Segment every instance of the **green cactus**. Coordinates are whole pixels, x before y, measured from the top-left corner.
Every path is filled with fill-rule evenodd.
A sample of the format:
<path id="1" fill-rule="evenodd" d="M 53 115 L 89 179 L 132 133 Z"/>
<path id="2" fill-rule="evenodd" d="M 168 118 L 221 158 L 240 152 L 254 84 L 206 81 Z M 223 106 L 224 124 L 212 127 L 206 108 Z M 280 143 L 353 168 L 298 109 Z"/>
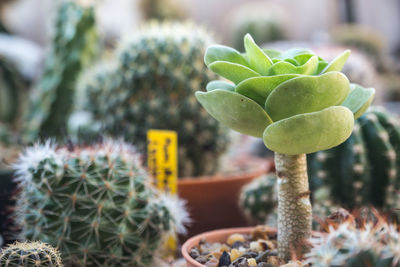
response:
<path id="1" fill-rule="evenodd" d="M 168 195 L 161 194 L 150 185 L 151 181 L 140 163 L 139 156 L 132 147 L 123 143 L 109 141 L 91 147 L 57 148 L 49 142 L 43 145 L 36 145 L 27 149 L 15 166 L 19 183 L 22 191 L 18 201 L 17 216 L 23 228 L 22 238 L 41 240 L 59 248 L 66 263 L 76 266 L 149 266 L 160 248 L 161 242 L 168 233 L 182 232 L 184 228 L 183 224 L 188 220 L 182 201 Z"/>
<path id="2" fill-rule="evenodd" d="M 194 97 L 194 92 L 206 86 L 207 83 L 216 77 L 212 72 L 207 70 L 203 64 L 204 52 L 211 39 L 205 31 L 191 24 L 165 23 L 150 23 L 121 44 L 117 54 L 117 63 L 113 63 L 109 66 L 101 66 L 83 76 L 83 82 L 79 84 L 80 90 L 86 93 L 87 102 L 82 106 L 93 115 L 93 119 L 102 123 L 106 134 L 114 136 L 123 136 L 125 140 L 133 142 L 141 152 L 146 152 L 146 134 L 149 129 L 165 129 L 178 131 L 179 177 L 206 175 L 214 173 L 218 166 L 218 159 L 228 145 L 227 131 L 204 111 Z"/>
<path id="3" fill-rule="evenodd" d="M 400 267 L 400 234 L 396 226 L 387 223 L 381 220 L 376 223 L 370 222 L 365 223 L 362 227 L 356 228 L 353 222 L 346 221 L 338 226 L 337 228 L 331 227 L 328 234 L 324 233 L 317 237 L 310 240 L 312 247 L 311 251 L 306 256 L 307 262 L 312 264 L 313 267 L 335 267 L 340 266 L 353 267 L 362 267 L 366 266 L 375 267 Z"/>
<path id="4" fill-rule="evenodd" d="M 232 26 L 231 40 L 233 47 L 240 51 L 244 50 L 243 40 L 243 36 L 247 33 L 251 34 L 254 39 L 257 43 L 264 44 L 270 42 L 281 40 L 285 40 L 287 37 L 287 31 L 285 28 L 285 12 L 276 6 L 272 6 L 271 3 L 266 4 L 250 3 L 242 6 L 234 13 L 230 22 Z"/>
<path id="5" fill-rule="evenodd" d="M 397 192 L 400 188 L 400 148 L 400 126 L 395 115 L 391 114 L 383 109 L 375 107 L 367 112 L 356 121 L 351 137 L 345 142 L 339 146 L 329 150 L 316 152 L 313 156 L 309 158 L 309 172 L 311 183 L 318 184 L 315 186 L 325 185 L 331 188 L 332 194 L 334 201 L 349 208 L 353 208 L 360 205 L 371 204 L 378 207 L 397 208 Z"/>
<path id="6" fill-rule="evenodd" d="M 346 76 L 340 72 L 351 51 L 346 51 L 329 63 L 309 50 L 295 49 L 282 52 L 275 50 L 264 50 L 258 47 L 250 35 L 246 35 L 244 39 L 245 55 L 232 48 L 219 45 L 210 46 L 206 51 L 205 63 L 211 70 L 232 82 L 215 81 L 208 84 L 206 92 L 196 92 L 197 99 L 208 112 L 221 123 L 241 133 L 263 139 L 265 146 L 275 152 L 275 162 L 278 184 L 278 254 L 284 260 L 290 260 L 294 250 L 298 258 L 307 248 L 303 241 L 311 235 L 311 225 L 312 221 L 310 195 L 307 173 L 306 154 L 334 147 L 344 142 L 351 134 L 354 124 L 354 119 L 362 115 L 372 101 L 375 91 L 372 87 L 367 89 L 355 84 L 350 84 Z"/>
<path id="7" fill-rule="evenodd" d="M 47 244 L 37 241 L 33 242 L 22 242 L 24 243 L 17 242 L 14 244 L 8 246 L 1 251 L 0 256 L 0 267 L 22 267 L 20 266 L 29 267 L 63 267 L 62 261 L 58 250 Z"/>
<path id="8" fill-rule="evenodd" d="M 92 61 L 97 45 L 97 36 L 95 26 L 95 19 L 93 7 L 82 7 L 71 1 L 67 1 L 60 6 L 55 24 L 55 34 L 53 38 L 50 54 L 47 56 L 43 75 L 37 83 L 32 93 L 29 114 L 26 115 L 26 123 L 24 140 L 28 142 L 34 141 L 38 136 L 53 137 L 61 137 L 67 132 L 66 124 L 73 104 L 75 87 L 76 81 L 82 69 Z"/>

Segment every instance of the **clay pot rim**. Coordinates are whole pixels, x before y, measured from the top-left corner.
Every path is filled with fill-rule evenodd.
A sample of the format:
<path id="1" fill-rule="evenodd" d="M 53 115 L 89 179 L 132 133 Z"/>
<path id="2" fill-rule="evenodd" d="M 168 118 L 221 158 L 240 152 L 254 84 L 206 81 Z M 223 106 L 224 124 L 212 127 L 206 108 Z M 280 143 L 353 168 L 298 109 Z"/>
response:
<path id="1" fill-rule="evenodd" d="M 202 233 L 192 237 L 189 239 L 182 245 L 181 252 L 186 262 L 196 267 L 205 267 L 204 265 L 199 263 L 192 258 L 189 254 L 190 249 L 197 245 L 198 245 L 199 241 L 204 238 L 207 240 L 210 236 L 226 234 L 227 235 L 236 233 L 239 234 L 247 234 L 253 232 L 251 231 L 255 229 L 255 226 L 254 226 L 249 227 L 228 228 L 215 230 Z M 265 226 L 269 232 L 277 232 L 277 230 L 278 229 L 267 226 Z"/>
<path id="2" fill-rule="evenodd" d="M 191 177 L 180 177 L 177 184 L 182 185 L 212 183 L 228 182 L 232 180 L 241 179 L 247 179 L 251 177 L 257 177 L 262 175 L 268 172 L 273 169 L 273 163 L 274 165 L 273 159 L 266 158 L 264 159 L 259 158 L 250 156 L 247 156 L 239 160 L 236 160 L 236 162 L 251 162 L 249 170 L 247 170 L 231 173 L 218 173 L 214 175 L 203 176 Z M 255 163 L 259 163 L 258 165 Z"/>

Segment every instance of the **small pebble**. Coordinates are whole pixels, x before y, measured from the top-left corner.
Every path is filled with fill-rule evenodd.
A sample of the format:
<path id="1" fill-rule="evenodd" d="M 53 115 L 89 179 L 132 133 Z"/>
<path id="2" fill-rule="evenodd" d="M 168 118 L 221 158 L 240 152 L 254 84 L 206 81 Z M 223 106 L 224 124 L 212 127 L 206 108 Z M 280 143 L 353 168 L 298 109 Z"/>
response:
<path id="1" fill-rule="evenodd" d="M 256 258 L 256 260 L 258 263 L 263 262 L 267 262 L 267 260 L 270 254 L 270 251 L 263 251 L 265 252 L 261 252 Z"/>
<path id="2" fill-rule="evenodd" d="M 240 255 L 238 250 L 236 249 L 232 249 L 230 254 L 230 258 L 231 262 L 234 262 Z"/>
<path id="3" fill-rule="evenodd" d="M 231 248 L 238 248 L 242 246 L 244 246 L 244 242 L 238 241 L 234 242 L 231 246 Z"/>
<path id="4" fill-rule="evenodd" d="M 221 256 L 219 261 L 219 265 L 218 266 L 220 267 L 225 266 L 229 266 L 231 264 L 231 260 L 229 254 L 225 251 L 224 251 Z"/>
<path id="5" fill-rule="evenodd" d="M 238 241 L 241 242 L 245 242 L 245 239 L 243 235 L 239 234 L 233 234 L 229 236 L 226 243 L 231 246 L 236 242 Z"/>
<path id="6" fill-rule="evenodd" d="M 304 265 L 299 261 L 290 261 L 290 262 L 284 265 L 281 265 L 281 267 L 301 267 Z"/>
<path id="7" fill-rule="evenodd" d="M 218 259 L 214 258 L 211 259 L 203 265 L 207 266 L 205 267 L 218 267 L 219 262 Z"/>
<path id="8" fill-rule="evenodd" d="M 250 267 L 257 267 L 257 263 L 255 259 L 253 258 L 249 258 L 251 259 L 247 259 L 247 262 Z"/>
<path id="9" fill-rule="evenodd" d="M 260 262 L 262 263 L 258 263 L 257 267 L 274 267 L 274 266 L 270 264 L 265 262 Z"/>
<path id="10" fill-rule="evenodd" d="M 189 254 L 191 257 L 195 259 L 200 256 L 200 253 L 197 247 L 193 248 L 192 248 Z"/>

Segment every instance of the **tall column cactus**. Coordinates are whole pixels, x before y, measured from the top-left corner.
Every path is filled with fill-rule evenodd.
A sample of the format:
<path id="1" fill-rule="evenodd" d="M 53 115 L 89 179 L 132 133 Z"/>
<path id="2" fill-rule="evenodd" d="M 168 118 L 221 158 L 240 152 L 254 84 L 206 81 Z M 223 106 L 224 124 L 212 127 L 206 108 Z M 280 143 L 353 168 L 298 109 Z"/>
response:
<path id="1" fill-rule="evenodd" d="M 212 116 L 225 125 L 239 132 L 263 139 L 266 146 L 275 152 L 275 158 L 278 181 L 279 220 L 278 225 L 278 246 L 279 256 L 285 260 L 289 260 L 294 251 L 300 257 L 305 248 L 303 241 L 311 235 L 311 210 L 305 154 L 333 147 L 343 143 L 351 134 L 355 119 L 365 111 L 373 99 L 375 90 L 371 88 L 366 89 L 358 85 L 350 84 L 346 76 L 340 72 L 351 51 L 346 51 L 329 63 L 308 50 L 294 49 L 283 52 L 272 50 L 263 50 L 257 46 L 251 36 L 247 34 L 244 38 L 245 55 L 229 47 L 218 45 L 211 46 L 206 50 L 205 63 L 212 71 L 233 82 L 219 81 L 210 82 L 207 87 L 207 92 L 196 92 L 197 99 Z"/>

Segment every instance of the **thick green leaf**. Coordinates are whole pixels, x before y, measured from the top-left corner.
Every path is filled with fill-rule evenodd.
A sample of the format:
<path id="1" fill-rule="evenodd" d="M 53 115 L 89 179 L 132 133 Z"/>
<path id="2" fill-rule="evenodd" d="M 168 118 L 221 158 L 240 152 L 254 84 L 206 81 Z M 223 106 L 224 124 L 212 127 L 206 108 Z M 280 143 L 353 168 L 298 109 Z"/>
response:
<path id="1" fill-rule="evenodd" d="M 375 89 L 373 88 L 364 88 L 357 84 L 351 84 L 351 90 L 344 102 L 341 105 L 346 107 L 350 109 L 353 113 L 355 118 L 356 119 L 362 115 L 367 109 L 371 103 L 374 97 L 375 93 Z"/>
<path id="2" fill-rule="evenodd" d="M 244 45 L 246 52 L 248 56 L 249 63 L 251 68 L 262 75 L 267 75 L 269 67 L 273 64 L 270 58 L 265 54 L 261 48 L 257 46 L 250 34 L 246 34 L 244 38 Z"/>
<path id="3" fill-rule="evenodd" d="M 321 74 L 333 71 L 341 71 L 345 63 L 350 55 L 351 51 L 350 50 L 346 50 L 341 54 L 339 55 L 335 58 L 322 70 Z"/>
<path id="4" fill-rule="evenodd" d="M 268 96 L 277 86 L 286 81 L 300 76 L 301 75 L 295 74 L 286 74 L 282 75 L 270 76 L 255 77 L 247 79 L 243 81 L 237 85 L 235 91 L 250 98 L 256 102 L 263 107 Z"/>
<path id="5" fill-rule="evenodd" d="M 295 78 L 282 83 L 276 88 L 271 93 L 268 97 L 265 104 L 265 109 L 274 122 L 299 114 L 308 113 L 318 111 L 331 106 L 338 105 L 343 102 L 349 93 L 350 87 L 349 82 L 346 76 L 339 72 L 331 72 L 318 76 L 304 76 Z"/>
<path id="6" fill-rule="evenodd" d="M 340 106 L 333 106 L 317 112 L 297 115 L 272 124 L 265 129 L 263 136 L 264 144 L 270 149 L 276 152 L 291 155 L 307 153 L 312 153 L 321 150 L 329 149 L 342 143 L 351 135 L 354 123 L 353 113 L 348 108 Z"/>
<path id="7" fill-rule="evenodd" d="M 315 74 L 317 70 L 319 61 L 317 56 L 312 56 L 305 64 L 298 66 L 296 66 L 290 63 L 285 61 L 281 61 L 276 63 L 272 65 L 268 72 L 268 75 L 290 74 L 301 74 L 308 75 Z"/>
<path id="8" fill-rule="evenodd" d="M 230 47 L 225 46 L 221 45 L 212 45 L 207 48 L 204 59 L 205 64 L 208 66 L 212 63 L 218 61 L 224 61 L 238 64 L 243 65 L 249 67 L 249 65 L 245 58 L 236 50 Z"/>
<path id="9" fill-rule="evenodd" d="M 201 104 L 211 116 L 213 116 L 218 121 L 232 129 L 244 134 L 261 138 L 266 127 L 272 122 L 268 115 L 257 103 L 250 99 L 237 93 L 218 89 L 208 92 L 196 92 L 196 97 Z"/>
<path id="10" fill-rule="evenodd" d="M 223 61 L 215 61 L 209 65 L 209 69 L 223 77 L 237 84 L 244 80 L 249 78 L 254 77 L 260 76 L 261 75 L 249 68 L 239 64 Z"/>
<path id="11" fill-rule="evenodd" d="M 224 81 L 218 80 L 214 80 L 216 81 L 212 81 L 207 84 L 206 89 L 207 91 L 211 91 L 217 89 L 219 89 L 231 91 L 235 91 L 235 85 L 231 83 Z"/>
<path id="12" fill-rule="evenodd" d="M 295 49 L 290 49 L 283 52 L 279 54 L 279 56 L 274 57 L 277 59 L 283 60 L 289 58 L 293 58 L 297 57 L 301 55 L 310 55 L 310 57 L 315 54 L 310 50 L 306 49 L 302 49 L 294 48 Z"/>

